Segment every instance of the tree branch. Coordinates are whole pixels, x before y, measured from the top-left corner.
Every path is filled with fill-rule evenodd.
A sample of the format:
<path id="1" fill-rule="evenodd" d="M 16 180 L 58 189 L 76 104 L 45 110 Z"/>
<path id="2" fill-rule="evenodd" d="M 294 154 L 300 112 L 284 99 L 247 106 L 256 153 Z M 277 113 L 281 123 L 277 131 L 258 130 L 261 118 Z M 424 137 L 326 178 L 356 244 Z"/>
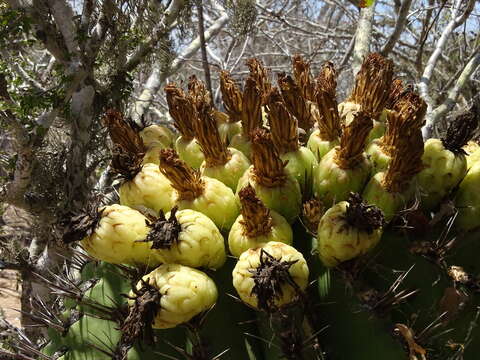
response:
<path id="1" fill-rule="evenodd" d="M 477 52 L 475 56 L 471 58 L 471 59 L 464 68 L 457 80 L 454 87 L 449 91 L 447 99 L 440 105 L 431 112 L 427 118 L 427 123 L 424 129 L 425 132 L 433 130 L 427 128 L 433 125 L 443 116 L 449 111 L 453 109 L 456 103 L 458 95 L 467 83 L 474 72 L 479 68 L 480 64 L 480 52 Z"/>
<path id="2" fill-rule="evenodd" d="M 135 104 L 132 113 L 132 118 L 136 120 L 140 119 L 149 107 L 153 100 L 154 95 L 157 93 L 168 77 L 176 73 L 191 56 L 198 51 L 201 46 L 201 41 L 198 35 L 181 53 L 175 60 L 173 60 L 168 69 L 162 73 L 157 65 L 146 82 L 145 87 Z M 227 12 L 222 12 L 221 16 L 205 31 L 205 41 L 207 42 L 215 37 L 227 23 L 229 18 Z"/>
<path id="3" fill-rule="evenodd" d="M 438 41 L 435 49 L 428 61 L 418 85 L 420 95 L 423 97 L 427 104 L 427 116 L 426 125 L 422 128 L 422 133 L 425 139 L 429 138 L 432 134 L 434 126 L 434 123 L 430 115 L 433 109 L 434 104 L 434 100 L 431 95 L 429 87 L 434 69 L 447 43 L 448 38 L 455 28 L 461 25 L 467 18 L 473 9 L 475 4 L 475 0 L 470 0 L 466 6 L 465 10 L 461 13 L 461 6 L 464 0 L 456 0 L 451 11 L 451 18 L 448 24 L 443 31 L 441 36 Z"/>
<path id="4" fill-rule="evenodd" d="M 372 28 L 372 21 L 373 23 L 375 5 L 360 9 L 360 17 L 358 22 L 357 29 L 355 35 L 355 43 L 353 53 L 353 59 L 352 68 L 354 76 L 360 69 L 362 63 L 367 54 L 368 54 L 371 40 Z"/>
<path id="5" fill-rule="evenodd" d="M 391 51 L 394 47 L 404 29 L 407 19 L 408 12 L 412 4 L 412 0 L 403 0 L 400 9 L 396 22 L 395 27 L 392 33 L 380 52 L 383 56 L 387 56 Z"/>

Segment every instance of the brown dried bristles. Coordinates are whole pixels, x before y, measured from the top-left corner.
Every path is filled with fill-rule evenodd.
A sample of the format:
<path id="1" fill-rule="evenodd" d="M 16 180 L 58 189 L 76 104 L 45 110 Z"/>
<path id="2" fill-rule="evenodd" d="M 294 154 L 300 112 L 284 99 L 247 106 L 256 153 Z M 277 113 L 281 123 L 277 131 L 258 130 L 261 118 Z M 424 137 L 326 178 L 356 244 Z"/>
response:
<path id="1" fill-rule="evenodd" d="M 404 96 L 409 93 L 413 91 L 413 86 L 411 85 L 404 86 L 402 80 L 400 79 L 394 79 L 390 88 L 389 96 L 387 102 L 385 106 L 386 109 L 393 109 L 394 105 Z"/>
<path id="2" fill-rule="evenodd" d="M 298 134 L 298 127 L 297 120 L 289 113 L 277 88 L 273 88 L 267 98 L 266 111 L 268 115 L 268 119 L 272 136 L 272 140 L 279 154 L 296 151 L 299 149 Z"/>
<path id="3" fill-rule="evenodd" d="M 295 264 L 299 260 L 285 261 L 281 261 L 281 258 L 277 259 L 261 248 L 260 253 L 260 263 L 257 268 L 248 270 L 252 273 L 254 284 L 251 294 L 256 296 L 258 301 L 258 308 L 267 312 L 273 312 L 278 310 L 275 304 L 275 299 L 281 298 L 283 294 L 282 286 L 290 286 L 297 290 L 300 296 L 301 291 L 297 284 L 294 281 L 289 271 L 290 267 Z"/>
<path id="4" fill-rule="evenodd" d="M 310 69 L 310 64 L 303 59 L 301 55 L 298 54 L 293 56 L 292 62 L 293 68 L 293 72 L 295 80 L 301 91 L 303 97 L 311 101 L 315 101 L 315 87 L 312 75 Z"/>
<path id="5" fill-rule="evenodd" d="M 273 144 L 270 133 L 266 129 L 258 128 L 253 132 L 252 145 L 252 162 L 254 167 L 253 171 L 253 175 L 256 181 L 260 184 L 267 187 L 274 187 L 281 186 L 285 183 L 287 176 L 284 168 L 286 165 L 280 158 Z"/>
<path id="6" fill-rule="evenodd" d="M 384 217 L 382 211 L 378 207 L 364 203 L 362 197 L 357 193 L 351 193 L 347 201 L 348 203 L 346 210 L 345 217 L 346 221 L 352 226 L 356 228 L 364 231 L 370 234 L 375 230 L 383 226 L 384 222 Z"/>
<path id="7" fill-rule="evenodd" d="M 252 134 L 254 130 L 262 125 L 262 93 L 254 78 L 251 76 L 246 79 L 245 84 L 243 95 L 242 112 L 242 131 L 244 136 L 251 140 Z"/>
<path id="8" fill-rule="evenodd" d="M 242 112 L 243 94 L 230 75 L 229 71 L 220 71 L 220 87 L 225 108 L 225 110 L 229 117 L 231 122 L 236 122 L 242 120 Z"/>
<path id="9" fill-rule="evenodd" d="M 480 108 L 478 105 L 474 104 L 469 110 L 456 117 L 448 126 L 446 135 L 441 139 L 445 148 L 455 153 L 467 154 L 462 148 L 472 138 L 480 120 Z"/>
<path id="10" fill-rule="evenodd" d="M 255 58 L 251 58 L 247 60 L 246 64 L 248 67 L 250 72 L 250 76 L 254 79 L 261 93 L 262 102 L 261 106 L 265 104 L 266 98 L 272 87 L 269 73 L 259 60 Z"/>
<path id="11" fill-rule="evenodd" d="M 382 181 L 382 185 L 389 193 L 399 193 L 405 190 L 414 176 L 421 171 L 424 167 L 422 160 L 424 149 L 422 134 L 420 129 L 415 129 L 417 130 L 409 134 L 409 136 L 403 137 L 399 140 L 392 155 L 392 159 Z"/>
<path id="12" fill-rule="evenodd" d="M 136 340 L 140 339 L 147 344 L 153 344 L 154 340 L 152 326 L 156 316 L 161 307 L 160 303 L 161 295 L 157 289 L 142 279 L 142 286 L 139 290 L 134 285 L 132 289 L 135 295 L 131 300 L 135 300 L 133 306 L 130 306 L 128 315 L 120 327 L 122 335 L 116 350 L 120 359 L 125 359 L 128 351 L 133 345 Z"/>
<path id="13" fill-rule="evenodd" d="M 198 117 L 195 122 L 196 138 L 204 155 L 206 167 L 223 166 L 231 159 L 231 154 L 219 133 L 216 120 L 214 119 L 211 106 L 207 103 L 197 103 Z"/>
<path id="14" fill-rule="evenodd" d="M 181 225 L 176 217 L 176 213 L 178 209 L 178 206 L 174 206 L 170 213 L 169 219 L 167 220 L 163 211 L 160 209 L 159 217 L 151 223 L 147 224 L 151 229 L 147 236 L 145 240 L 138 240 L 141 242 L 152 242 L 151 249 L 170 249 L 172 245 L 177 244 L 179 239 L 179 235 L 182 230 Z"/>
<path id="15" fill-rule="evenodd" d="M 188 141 L 193 139 L 195 135 L 193 129 L 193 125 L 196 115 L 196 109 L 187 97 L 183 90 L 173 83 L 167 85 L 164 90 L 166 94 L 166 99 L 168 104 L 169 112 L 174 121 L 174 125 L 184 139 Z"/>
<path id="16" fill-rule="evenodd" d="M 64 233 L 62 237 L 62 241 L 67 244 L 83 240 L 85 238 L 91 236 L 98 226 L 104 210 L 99 211 L 97 204 L 89 203 L 84 210 L 77 213 L 72 214 L 67 217 L 67 219 L 62 221 L 62 225 L 64 225 Z"/>
<path id="17" fill-rule="evenodd" d="M 377 53 L 372 53 L 367 56 L 362 65 L 360 70 L 356 76 L 355 84 L 349 101 L 362 105 L 362 110 L 368 112 L 375 121 L 384 109 L 389 97 L 393 74 L 393 65 L 392 61 L 385 58 Z"/>
<path id="18" fill-rule="evenodd" d="M 269 234 L 272 228 L 272 218 L 270 215 L 270 211 L 256 195 L 253 187 L 249 184 L 240 190 L 238 195 L 241 203 L 241 212 L 243 219 L 240 224 L 243 226 L 243 235 L 251 238 Z"/>
<path id="19" fill-rule="evenodd" d="M 279 73 L 277 79 L 285 104 L 289 112 L 295 116 L 298 122 L 298 126 L 303 129 L 308 133 L 315 123 L 315 120 L 311 102 L 310 102 L 302 96 L 300 87 L 295 82 L 292 77 L 288 76 L 284 73 Z"/>
<path id="20" fill-rule="evenodd" d="M 190 101 L 195 107 L 197 111 L 202 104 L 209 104 L 213 107 L 211 96 L 209 92 L 206 88 L 204 83 L 198 79 L 195 75 L 189 76 L 188 89 L 188 97 Z"/>
<path id="21" fill-rule="evenodd" d="M 140 170 L 141 170 L 143 158 L 146 150 L 142 139 L 131 123 L 124 120 L 123 115 L 119 112 L 111 109 L 106 112 L 103 121 L 109 131 L 110 137 L 114 145 L 112 152 L 112 171 L 117 174 L 128 180 L 133 179 Z"/>
<path id="22" fill-rule="evenodd" d="M 324 207 L 321 202 L 316 199 L 311 199 L 303 203 L 302 210 L 302 219 L 304 224 L 311 233 L 316 234 L 318 229 L 319 222 L 325 211 Z"/>
<path id="23" fill-rule="evenodd" d="M 369 115 L 363 111 L 354 112 L 354 118 L 349 125 L 343 125 L 343 131 L 340 140 L 340 145 L 336 152 L 334 159 L 335 163 L 342 169 L 353 169 L 363 158 L 363 152 L 366 144 L 366 140 L 369 133 L 373 126 L 373 122 Z"/>
<path id="24" fill-rule="evenodd" d="M 410 92 L 397 101 L 394 107 L 397 110 L 392 110 L 387 113 L 387 128 L 385 133 L 380 142 L 380 147 L 385 154 L 392 156 L 392 155 L 402 139 L 410 137 L 412 134 L 416 134 L 421 129 L 423 125 L 427 107 L 426 103 L 417 94 Z"/>
<path id="25" fill-rule="evenodd" d="M 202 195 L 204 191 L 205 186 L 204 182 L 199 171 L 192 168 L 179 158 L 175 150 L 171 149 L 162 149 L 160 152 L 160 170 L 168 179 L 173 187 L 178 193 L 178 200 L 192 200 Z"/>
<path id="26" fill-rule="evenodd" d="M 341 122 L 338 110 L 338 104 L 336 98 L 336 72 L 332 63 L 329 62 L 323 65 L 322 70 L 317 79 L 315 98 L 318 108 L 318 126 L 320 133 L 320 137 L 322 140 L 333 141 L 339 138 L 341 134 Z"/>

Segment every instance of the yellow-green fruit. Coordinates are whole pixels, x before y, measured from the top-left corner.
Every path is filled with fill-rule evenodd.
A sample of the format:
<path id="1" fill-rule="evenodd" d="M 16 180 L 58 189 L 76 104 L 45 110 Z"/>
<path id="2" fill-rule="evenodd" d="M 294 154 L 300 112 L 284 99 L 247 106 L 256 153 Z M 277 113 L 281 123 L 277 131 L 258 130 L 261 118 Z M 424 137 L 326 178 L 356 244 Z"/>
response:
<path id="1" fill-rule="evenodd" d="M 458 213 L 455 222 L 456 227 L 462 230 L 468 231 L 480 227 L 480 162 L 477 162 L 468 172 L 460 184 L 455 199 L 455 204 L 458 210 Z"/>
<path id="2" fill-rule="evenodd" d="M 231 140 L 229 146 L 236 149 L 240 151 L 249 159 L 251 159 L 251 142 L 243 133 L 239 133 L 235 135 L 234 135 Z"/>
<path id="3" fill-rule="evenodd" d="M 418 182 L 422 193 L 421 204 L 424 209 L 431 210 L 438 206 L 443 198 L 456 186 L 457 186 L 467 173 L 467 163 L 465 155 L 458 153 L 456 154 L 446 149 L 440 139 L 429 139 L 425 142 L 424 149 L 424 153 L 422 160 L 425 167 L 417 176 Z"/>
<path id="4" fill-rule="evenodd" d="M 467 168 L 469 169 L 473 167 L 476 164 L 480 163 L 480 148 L 477 148 L 476 150 L 468 154 L 466 158 L 467 160 Z"/>
<path id="5" fill-rule="evenodd" d="M 318 227 L 317 238 L 317 248 L 318 254 L 323 264 L 328 267 L 333 267 L 344 261 L 349 260 L 364 254 L 374 247 L 380 240 L 382 233 L 382 228 L 380 227 L 369 232 L 354 227 L 348 223 L 345 216 L 347 209 L 348 202 L 344 201 L 336 204 L 328 210 L 321 219 Z"/>
<path id="6" fill-rule="evenodd" d="M 201 171 L 202 175 L 219 180 L 230 188 L 235 191 L 237 187 L 238 181 L 240 178 L 250 166 L 250 162 L 246 156 L 240 151 L 236 149 L 232 148 L 228 148 L 229 152 L 230 150 L 231 157 L 225 165 L 220 165 L 211 167 L 207 167 L 204 161 L 201 166 Z"/>
<path id="7" fill-rule="evenodd" d="M 386 128 L 385 122 L 378 121 L 374 120 L 373 123 L 373 127 L 368 136 L 366 142 L 368 144 L 377 139 L 381 137 L 385 134 Z"/>
<path id="8" fill-rule="evenodd" d="M 322 140 L 320 136 L 320 130 L 316 129 L 318 130 L 313 131 L 308 140 L 307 146 L 319 162 L 323 156 L 336 146 L 339 145 L 339 139 L 332 141 Z"/>
<path id="9" fill-rule="evenodd" d="M 91 235 L 83 239 L 81 243 L 85 250 L 94 258 L 100 260 L 115 264 L 122 264 L 156 266 L 161 262 L 150 248 L 151 244 L 141 241 L 145 240 L 150 229 L 147 225 L 147 218 L 137 211 L 126 206 L 116 204 L 99 209 L 100 219 L 97 226 Z"/>
<path id="10" fill-rule="evenodd" d="M 392 158 L 384 152 L 380 146 L 382 141 L 381 139 L 375 139 L 367 146 L 366 153 L 372 165 L 372 169 L 371 174 L 375 174 L 386 170 Z"/>
<path id="11" fill-rule="evenodd" d="M 361 193 L 368 179 L 371 169 L 371 165 L 366 156 L 362 156 L 359 163 L 352 169 L 341 169 L 334 160 L 338 146 L 326 154 L 322 159 L 314 171 L 313 180 L 313 188 L 315 197 L 328 207 L 337 202 L 343 201 L 347 199 L 350 192 L 359 192 Z"/>
<path id="12" fill-rule="evenodd" d="M 159 152 L 161 149 L 173 147 L 175 136 L 172 131 L 165 127 L 157 125 L 150 125 L 142 130 L 139 134 L 142 139 L 145 146 L 147 150 L 143 162 L 144 164 L 149 163 L 159 164 Z"/>
<path id="13" fill-rule="evenodd" d="M 287 176 L 285 182 L 282 186 L 274 187 L 267 187 L 260 184 L 255 180 L 254 169 L 253 164 L 239 180 L 236 193 L 237 201 L 240 205 L 240 201 L 238 197 L 238 192 L 243 188 L 249 184 L 254 188 L 256 195 L 265 205 L 267 207 L 277 212 L 285 218 L 289 223 L 293 223 L 295 221 L 301 210 L 301 199 L 302 197 L 299 182 L 291 176 Z"/>
<path id="14" fill-rule="evenodd" d="M 204 273 L 198 270 L 185 266 L 177 264 L 163 264 L 147 275 L 143 276 L 142 280 L 152 286 L 158 289 L 160 296 L 160 307 L 156 315 L 152 325 L 153 328 L 162 329 L 172 328 L 180 324 L 187 322 L 195 316 L 211 308 L 216 302 L 218 295 L 217 289 L 215 283 Z M 141 280 L 137 285 L 137 289 L 141 289 L 143 284 Z M 130 297 L 134 298 L 135 294 L 131 292 Z M 129 304 L 133 305 L 133 300 L 129 300 Z"/>
<path id="15" fill-rule="evenodd" d="M 221 137 L 225 142 L 226 144 L 230 144 L 231 141 L 234 136 L 241 133 L 242 129 L 241 122 L 223 122 L 225 123 L 220 123 L 218 126 L 218 130 Z"/>
<path id="16" fill-rule="evenodd" d="M 242 253 L 232 273 L 233 279 L 233 284 L 242 301 L 255 308 L 259 308 L 259 301 L 254 288 L 256 284 L 254 276 L 258 269 L 262 270 L 261 266 L 261 262 L 268 263 L 268 254 L 276 260 L 283 262 L 294 262 L 288 269 L 288 274 L 296 285 L 295 287 L 288 283 L 284 283 L 278 284 L 281 290 L 276 292 L 274 297 L 271 299 L 273 307 L 280 307 L 294 302 L 297 298 L 298 294 L 298 290 L 302 291 L 307 287 L 308 283 L 309 270 L 303 255 L 291 246 L 280 242 L 269 242 L 263 248 L 250 249 Z"/>
<path id="17" fill-rule="evenodd" d="M 185 140 L 181 135 L 176 141 L 175 148 L 181 160 L 185 161 L 188 165 L 196 169 L 199 169 L 204 160 L 204 156 L 201 150 L 200 146 L 195 139 L 189 140 Z"/>
<path id="18" fill-rule="evenodd" d="M 242 214 L 237 218 L 229 233 L 228 242 L 229 249 L 231 254 L 237 257 L 250 248 L 255 248 L 264 246 L 267 243 L 271 241 L 280 242 L 290 245 L 293 240 L 293 234 L 290 226 L 284 217 L 272 210 L 269 213 L 272 219 L 272 226 L 271 230 L 268 234 L 252 237 L 246 235 L 242 222 L 244 221 Z"/>
<path id="19" fill-rule="evenodd" d="M 160 171 L 158 165 L 148 163 L 143 166 L 141 171 L 132 180 L 124 182 L 119 189 L 120 204 L 134 208 L 144 206 L 153 210 L 158 213 L 161 210 L 165 212 L 170 211 L 174 204 L 173 195 L 174 191 L 169 181 Z"/>
<path id="20" fill-rule="evenodd" d="M 218 269 L 225 263 L 226 257 L 226 251 L 223 237 L 213 221 L 203 214 L 197 211 L 186 209 L 175 212 L 175 216 L 181 229 L 175 242 L 168 248 L 160 248 L 154 250 L 162 260 L 163 263 L 176 263 L 192 267 L 201 267 L 213 269 Z M 167 220 L 171 214 L 166 214 Z"/>
<path id="21" fill-rule="evenodd" d="M 203 194 L 191 200 L 178 200 L 178 195 L 174 193 L 174 201 L 178 206 L 180 210 L 185 209 L 190 209 L 198 211 L 210 218 L 221 231 L 229 231 L 239 214 L 239 209 L 233 191 L 223 183 L 215 179 L 207 177 L 203 177 L 205 186 L 204 189 Z"/>
<path id="22" fill-rule="evenodd" d="M 411 198 L 413 187 L 411 186 L 404 192 L 400 193 L 387 191 L 382 184 L 385 174 L 384 172 L 379 172 L 372 177 L 367 184 L 363 192 L 362 197 L 368 204 L 377 206 L 383 213 L 386 222 L 388 222 L 401 210 L 405 208 L 409 199 Z"/>
<path id="23" fill-rule="evenodd" d="M 314 167 L 317 165 L 317 161 L 313 153 L 308 148 L 304 147 L 300 147 L 297 151 L 288 152 L 281 155 L 280 158 L 284 161 L 288 161 L 285 167 L 286 173 L 292 176 L 297 180 L 300 185 L 302 192 L 305 192 L 307 184 L 311 184 L 313 171 Z"/>

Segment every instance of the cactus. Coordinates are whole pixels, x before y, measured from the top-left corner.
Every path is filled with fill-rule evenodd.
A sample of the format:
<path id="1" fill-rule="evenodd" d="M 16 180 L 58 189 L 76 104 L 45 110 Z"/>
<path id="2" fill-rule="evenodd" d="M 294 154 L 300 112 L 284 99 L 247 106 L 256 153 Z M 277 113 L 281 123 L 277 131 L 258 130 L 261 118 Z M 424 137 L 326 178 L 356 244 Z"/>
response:
<path id="1" fill-rule="evenodd" d="M 207 106 L 208 95 L 199 81 L 191 81 L 188 94 L 170 84 L 166 89 L 170 110 L 183 139 L 192 144 L 196 135 L 205 151 L 205 162 L 227 152 L 226 141 L 247 146 L 253 164 L 239 180 L 236 196 L 221 180 L 211 179 L 181 161 L 173 149 L 159 149 L 160 170 L 171 183 L 173 195 L 166 191 L 156 195 L 176 206 L 166 215 L 162 206 L 142 204 L 132 192 L 129 205 L 90 206 L 85 212 L 72 217 L 64 237 L 65 243 L 79 242 L 92 258 L 117 264 L 88 260 L 74 283 L 46 280 L 55 292 L 65 295 L 62 314 L 49 322 L 49 342 L 42 350 L 45 358 L 70 360 L 187 358 L 196 360 L 217 359 L 249 360 L 272 359 L 411 359 L 474 359 L 480 347 L 477 325 L 479 319 L 478 238 L 473 230 L 478 227 L 479 163 L 468 168 L 461 149 L 479 120 L 475 108 L 470 109 L 444 140 L 432 139 L 424 144 L 419 132 L 424 113 L 423 100 L 392 78 L 392 64 L 377 54 L 367 57 L 348 101 L 337 112 L 334 73 L 328 63 L 314 87 L 309 67 L 298 55 L 293 58 L 293 77 L 280 74 L 279 89 L 273 89 L 265 70 L 257 60 L 249 62 L 251 73 L 243 94 L 226 72 L 221 73 L 221 88 L 230 124 L 243 122 L 242 134 L 222 136 L 214 124 L 226 124 L 221 113 Z M 299 150 L 304 139 L 296 128 L 299 122 L 307 135 L 314 129 L 313 119 L 321 139 L 333 147 L 314 165 L 313 182 L 308 180 L 307 165 L 301 187 L 282 155 Z M 111 133 L 115 146 L 112 168 L 129 170 L 130 181 L 156 164 L 141 164 L 145 146 L 129 129 L 128 141 L 115 141 L 119 133 Z M 373 174 L 364 150 L 373 122 L 388 118 L 384 138 L 369 143 L 388 150 L 387 169 Z M 431 165 L 443 158 L 461 161 L 461 168 L 447 185 L 441 187 L 442 195 L 433 207 L 429 202 L 427 177 L 439 178 L 445 170 Z M 130 129 L 116 112 L 109 115 L 118 128 Z M 262 126 L 261 106 L 269 118 L 271 134 Z M 191 118 L 182 118 L 185 108 L 191 109 Z M 213 134 L 216 144 L 207 144 L 206 137 Z M 198 123 L 194 131 L 183 128 L 187 124 Z M 420 180 L 424 190 L 416 192 L 416 179 Z M 204 129 L 199 128 L 198 120 L 209 121 Z M 341 123 L 342 114 L 351 118 L 349 123 Z M 226 256 L 226 240 L 232 256 Z"/>

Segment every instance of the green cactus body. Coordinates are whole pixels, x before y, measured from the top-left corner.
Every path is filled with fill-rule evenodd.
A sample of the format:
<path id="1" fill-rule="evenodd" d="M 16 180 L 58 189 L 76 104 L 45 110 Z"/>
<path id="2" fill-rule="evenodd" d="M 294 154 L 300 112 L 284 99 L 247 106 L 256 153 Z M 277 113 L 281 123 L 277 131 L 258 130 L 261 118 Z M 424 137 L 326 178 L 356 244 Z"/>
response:
<path id="1" fill-rule="evenodd" d="M 239 209 L 233 191 L 223 183 L 213 178 L 204 177 L 205 185 L 203 194 L 191 200 L 179 200 L 174 193 L 174 200 L 180 210 L 186 209 L 190 209 L 198 211 L 204 214 L 211 219 L 220 230 L 224 231 L 228 231 L 235 221 L 239 214 Z"/>
<path id="2" fill-rule="evenodd" d="M 285 167 L 285 171 L 292 176 L 298 181 L 303 192 L 305 192 L 305 188 L 306 184 L 311 184 L 311 179 L 313 172 L 314 167 L 316 166 L 317 162 L 315 157 L 310 149 L 304 147 L 300 147 L 297 151 L 285 153 L 279 156 L 284 161 L 289 161 Z"/>
<path id="3" fill-rule="evenodd" d="M 203 214 L 197 211 L 186 209 L 175 212 L 175 216 L 181 229 L 176 240 L 171 246 L 154 250 L 163 263 L 176 263 L 196 268 L 201 267 L 213 269 L 218 269 L 225 263 L 226 255 L 224 241 L 223 237 L 213 221 Z M 170 214 L 165 215 L 168 218 Z"/>
<path id="4" fill-rule="evenodd" d="M 321 139 L 320 134 L 320 130 L 316 129 L 317 130 L 313 131 L 308 140 L 307 144 L 308 150 L 309 148 L 319 162 L 324 155 L 328 153 L 330 150 L 339 145 L 339 140 L 329 141 Z"/>
<path id="5" fill-rule="evenodd" d="M 269 213 L 272 219 L 272 226 L 271 231 L 267 234 L 254 237 L 251 237 L 245 234 L 244 228 L 242 223 L 243 221 L 243 216 L 241 215 L 237 218 L 230 231 L 228 238 L 228 245 L 231 254 L 237 257 L 250 248 L 255 248 L 260 247 L 271 241 L 281 242 L 290 245 L 293 240 L 293 235 L 291 227 L 284 217 L 272 210 Z"/>
<path id="6" fill-rule="evenodd" d="M 223 122 L 225 123 L 220 123 L 218 126 L 218 130 L 221 137 L 228 145 L 232 141 L 233 137 L 242 132 L 242 129 L 241 122 Z"/>
<path id="7" fill-rule="evenodd" d="M 207 310 L 216 303 L 218 295 L 215 283 L 204 273 L 198 270 L 185 266 L 177 264 L 163 264 L 141 279 L 157 289 L 161 295 L 160 302 L 160 308 L 153 322 L 152 327 L 159 329 L 166 329 L 175 327 L 180 324 L 185 323 L 200 313 Z M 141 281 L 137 284 L 137 289 L 142 288 L 143 284 Z M 131 297 L 135 296 L 132 291 Z M 132 304 L 132 299 L 128 302 Z"/>
<path id="8" fill-rule="evenodd" d="M 334 160 L 337 149 L 336 147 L 326 154 L 322 159 L 314 172 L 313 181 L 313 186 L 315 197 L 328 206 L 330 206 L 337 202 L 343 201 L 347 199 L 350 192 L 361 192 L 367 182 L 371 169 L 371 164 L 364 155 L 359 164 L 354 169 L 343 169 L 338 166 Z"/>
<path id="9" fill-rule="evenodd" d="M 465 155 L 461 154 L 456 154 L 446 149 L 440 139 L 429 139 L 425 142 L 424 149 L 424 153 L 422 160 L 425 167 L 417 176 L 418 182 L 422 192 L 422 205 L 424 209 L 431 210 L 438 206 L 442 199 L 456 186 L 457 186 L 467 173 L 467 163 Z"/>
<path id="10" fill-rule="evenodd" d="M 253 172 L 254 169 L 252 165 L 240 179 L 238 183 L 236 195 L 238 204 L 239 203 L 238 192 L 243 188 L 249 184 L 254 188 L 258 197 L 265 205 L 267 207 L 281 214 L 289 223 L 293 223 L 295 221 L 301 210 L 301 193 L 300 186 L 297 180 L 290 176 L 287 176 L 285 183 L 281 186 L 277 187 L 267 187 L 262 185 L 255 181 L 255 176 Z"/>
<path id="11" fill-rule="evenodd" d="M 384 152 L 381 147 L 381 139 L 375 139 L 367 146 L 366 153 L 371 163 L 372 167 L 372 175 L 386 170 L 392 158 Z"/>
<path id="12" fill-rule="evenodd" d="M 162 263 L 150 249 L 150 244 L 141 241 L 146 239 L 150 229 L 147 225 L 147 218 L 137 211 L 121 205 L 112 205 L 100 209 L 100 219 L 98 225 L 91 235 L 84 238 L 81 242 L 82 245 L 89 254 L 96 259 L 115 264 L 125 264 L 154 266 Z"/>
<path id="13" fill-rule="evenodd" d="M 230 143 L 230 147 L 236 149 L 240 151 L 249 159 L 251 159 L 251 142 L 243 133 L 239 133 L 235 135 L 231 139 Z"/>
<path id="14" fill-rule="evenodd" d="M 372 177 L 367 184 L 362 194 L 362 196 L 367 203 L 378 207 L 383 212 L 386 222 L 389 222 L 399 211 L 405 207 L 413 192 L 413 185 L 406 191 L 402 193 L 393 193 L 386 190 L 382 183 L 385 173 L 383 172 L 379 172 Z"/>
<path id="15" fill-rule="evenodd" d="M 181 136 L 175 141 L 175 148 L 181 160 L 185 161 L 187 164 L 196 169 L 199 169 L 201 165 L 204 160 L 204 156 L 201 150 L 200 146 L 195 139 L 190 140 L 186 140 Z"/>
<path id="16" fill-rule="evenodd" d="M 250 166 L 250 162 L 246 156 L 240 151 L 234 148 L 229 148 L 230 153 L 231 157 L 225 165 L 219 165 L 211 167 L 207 167 L 204 161 L 200 168 L 202 175 L 219 180 L 230 188 L 235 191 L 237 187 L 238 181 L 240 178 Z"/>
<path id="17" fill-rule="evenodd" d="M 472 230 L 480 226 L 480 163 L 476 163 L 468 172 L 460 184 L 455 197 L 455 202 L 458 212 L 455 222 L 456 228 L 466 231 Z"/>
<path id="18" fill-rule="evenodd" d="M 173 206 L 173 189 L 168 180 L 160 171 L 158 165 L 150 163 L 143 165 L 141 170 L 132 180 L 124 182 L 119 189 L 120 204 L 134 208 L 140 206 L 144 206 L 157 212 L 161 211 L 165 212 L 169 211 Z"/>
<path id="19" fill-rule="evenodd" d="M 348 204 L 345 200 L 336 204 L 328 210 L 321 219 L 318 227 L 317 238 L 317 249 L 320 259 L 325 266 L 330 267 L 336 266 L 340 263 L 364 254 L 374 247 L 380 240 L 383 231 L 381 227 L 372 231 L 371 233 L 356 228 L 350 225 L 346 220 L 345 216 Z"/>

